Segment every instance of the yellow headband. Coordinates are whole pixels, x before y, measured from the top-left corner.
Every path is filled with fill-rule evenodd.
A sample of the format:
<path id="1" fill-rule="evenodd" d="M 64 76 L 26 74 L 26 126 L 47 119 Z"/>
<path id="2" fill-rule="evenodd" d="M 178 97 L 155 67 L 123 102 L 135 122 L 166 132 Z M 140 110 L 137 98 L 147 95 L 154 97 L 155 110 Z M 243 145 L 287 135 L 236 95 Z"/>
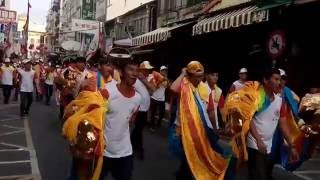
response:
<path id="1" fill-rule="evenodd" d="M 200 62 L 196 61 L 191 61 L 187 66 L 187 72 L 192 74 L 199 73 L 204 73 L 204 68 L 202 64 Z"/>

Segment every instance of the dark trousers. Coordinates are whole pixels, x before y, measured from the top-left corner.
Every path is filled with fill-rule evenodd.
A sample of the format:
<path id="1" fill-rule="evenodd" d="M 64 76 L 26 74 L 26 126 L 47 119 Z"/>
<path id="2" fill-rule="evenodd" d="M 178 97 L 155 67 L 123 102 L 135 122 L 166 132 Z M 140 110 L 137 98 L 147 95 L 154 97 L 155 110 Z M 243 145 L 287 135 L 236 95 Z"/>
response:
<path id="1" fill-rule="evenodd" d="M 44 96 L 40 93 L 40 89 L 38 88 L 41 88 L 36 85 L 38 84 L 34 82 L 34 86 L 36 91 L 36 101 L 42 101 L 43 97 Z"/>
<path id="2" fill-rule="evenodd" d="M 133 163 L 133 157 L 132 155 L 130 156 L 118 158 L 112 158 L 104 157 L 103 165 L 102 170 L 100 177 L 100 180 L 104 180 L 104 178 L 109 174 L 107 173 L 111 172 L 111 174 L 115 180 L 130 180 L 132 179 Z"/>
<path id="3" fill-rule="evenodd" d="M 94 162 L 91 160 L 85 160 L 78 158 L 73 157 L 72 160 L 71 172 L 68 178 L 68 180 L 77 180 L 84 179 L 88 180 L 92 177 L 94 169 Z"/>
<path id="4" fill-rule="evenodd" d="M 157 101 L 153 99 L 151 99 L 150 109 L 151 119 L 151 124 L 152 128 L 159 127 L 161 126 L 161 123 L 163 119 L 165 112 L 165 101 Z M 155 116 L 158 109 L 159 114 L 157 119 L 156 120 Z"/>
<path id="5" fill-rule="evenodd" d="M 249 176 L 249 180 L 272 180 L 272 172 L 274 164 L 270 155 L 260 153 L 259 151 L 251 148 L 248 148 L 248 166 Z"/>
<path id="6" fill-rule="evenodd" d="M 11 85 L 2 85 L 4 100 L 4 104 L 8 104 L 9 102 L 10 97 L 11 95 L 11 91 L 13 86 Z"/>
<path id="7" fill-rule="evenodd" d="M 187 161 L 186 157 L 185 156 L 181 159 L 180 164 L 180 166 L 176 173 L 176 180 L 194 180 L 193 175 Z"/>
<path id="8" fill-rule="evenodd" d="M 30 109 L 31 103 L 32 105 L 33 97 L 33 93 L 31 92 L 20 92 L 20 101 L 21 99 L 20 106 L 20 113 L 21 115 L 28 114 Z"/>
<path id="9" fill-rule="evenodd" d="M 148 113 L 146 112 L 138 112 L 135 122 L 135 126 L 131 134 L 131 138 L 133 149 L 138 151 L 143 152 L 143 130 L 147 122 L 147 117 Z"/>
<path id="10" fill-rule="evenodd" d="M 45 84 L 44 86 L 45 90 L 46 100 L 46 104 L 48 104 L 49 106 L 53 92 L 53 85 L 51 85 Z"/>
<path id="11" fill-rule="evenodd" d="M 14 97 L 14 101 L 18 101 L 18 97 L 20 89 L 17 85 L 15 88 Z"/>

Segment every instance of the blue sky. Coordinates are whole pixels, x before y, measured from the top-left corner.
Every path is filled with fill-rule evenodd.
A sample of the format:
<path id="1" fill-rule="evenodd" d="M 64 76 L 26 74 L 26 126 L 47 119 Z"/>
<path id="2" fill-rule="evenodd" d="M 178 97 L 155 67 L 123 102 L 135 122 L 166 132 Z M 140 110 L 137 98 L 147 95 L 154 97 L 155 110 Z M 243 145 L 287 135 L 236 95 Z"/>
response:
<path id="1" fill-rule="evenodd" d="M 49 8 L 49 4 L 51 0 L 30 0 L 30 3 L 32 7 L 30 10 L 30 21 L 31 21 L 38 24 L 45 24 L 46 20 L 46 16 Z M 11 0 L 11 9 L 16 10 L 18 14 L 25 13 L 27 12 L 27 0 Z"/>

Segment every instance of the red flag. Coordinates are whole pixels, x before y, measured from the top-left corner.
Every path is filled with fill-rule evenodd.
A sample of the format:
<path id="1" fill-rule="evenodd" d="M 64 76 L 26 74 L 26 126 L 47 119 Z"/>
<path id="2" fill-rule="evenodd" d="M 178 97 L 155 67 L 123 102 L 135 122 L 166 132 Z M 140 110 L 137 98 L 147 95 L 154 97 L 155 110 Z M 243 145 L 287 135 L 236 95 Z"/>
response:
<path id="1" fill-rule="evenodd" d="M 27 18 L 24 26 L 23 27 L 24 40 L 23 45 L 23 50 L 24 54 L 28 54 L 28 37 L 29 21 L 29 10 L 31 7 L 31 3 L 30 5 L 29 0 L 28 1 L 28 5 L 27 14 Z"/>

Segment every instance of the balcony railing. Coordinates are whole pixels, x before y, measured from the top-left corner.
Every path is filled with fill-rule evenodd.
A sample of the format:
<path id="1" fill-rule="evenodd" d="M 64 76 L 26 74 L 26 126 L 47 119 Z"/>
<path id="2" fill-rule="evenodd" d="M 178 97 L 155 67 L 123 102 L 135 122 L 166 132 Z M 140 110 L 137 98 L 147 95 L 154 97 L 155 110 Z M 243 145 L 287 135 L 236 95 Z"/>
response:
<path id="1" fill-rule="evenodd" d="M 163 14 L 174 11 L 176 11 L 187 8 L 192 7 L 201 3 L 207 2 L 211 0 L 160 0 L 163 1 L 159 4 L 162 4 L 162 7 L 160 7 L 160 13 Z"/>

